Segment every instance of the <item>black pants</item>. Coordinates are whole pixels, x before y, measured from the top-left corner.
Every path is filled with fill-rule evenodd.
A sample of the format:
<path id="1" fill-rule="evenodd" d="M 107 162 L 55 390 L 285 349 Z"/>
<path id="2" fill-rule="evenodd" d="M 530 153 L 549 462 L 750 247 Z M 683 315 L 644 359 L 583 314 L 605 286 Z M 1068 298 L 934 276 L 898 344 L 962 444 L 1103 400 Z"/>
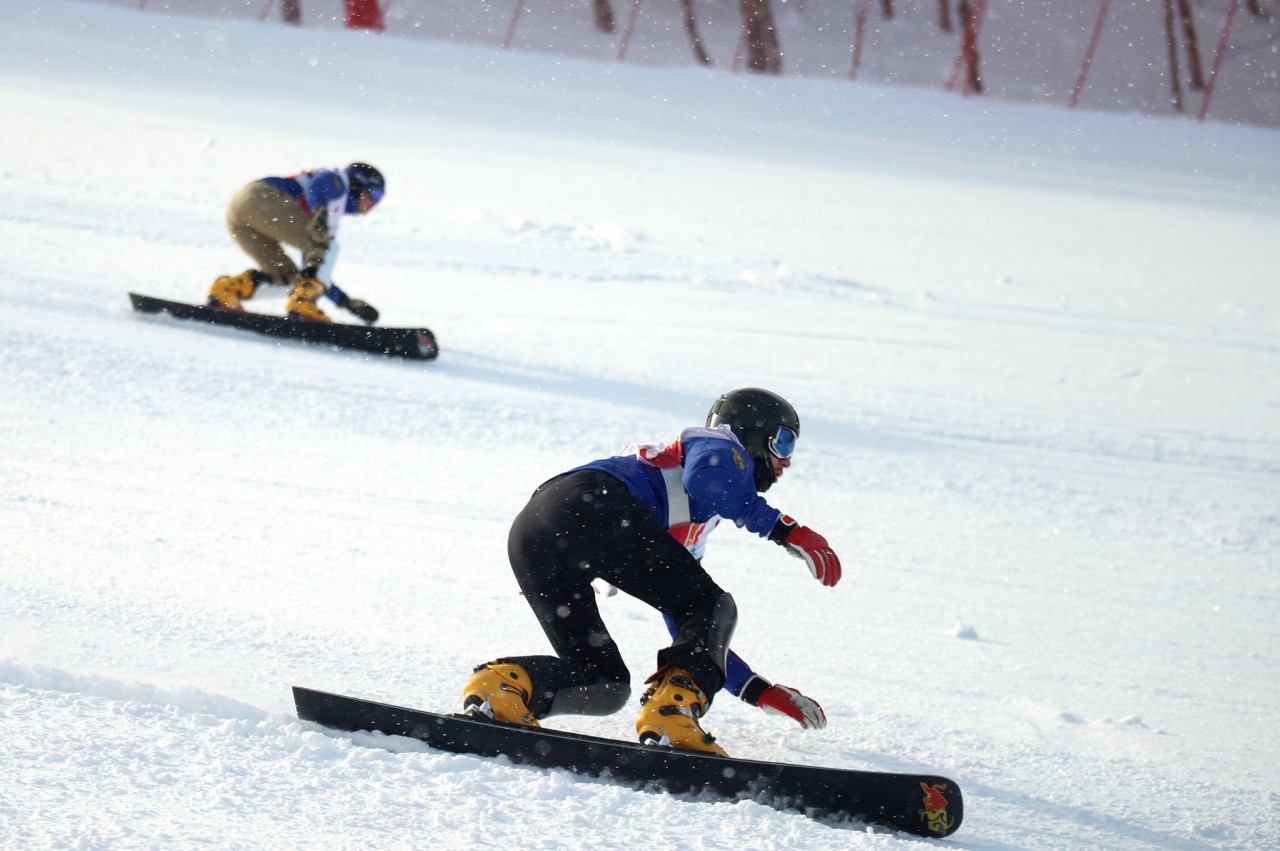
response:
<path id="1" fill-rule="evenodd" d="M 680 629 L 673 643 L 658 653 L 658 667 L 673 665 L 687 670 L 709 698 L 724 685 L 726 653 L 736 620 L 736 608 L 731 597 L 716 585 L 697 560 L 658 523 L 649 509 L 633 496 L 622 481 L 600 471 L 578 471 L 555 478 L 541 486 L 513 522 L 507 549 L 518 584 L 552 644 L 555 656 L 506 657 L 526 668 L 534 684 L 530 710 L 537 717 L 564 713 L 606 716 L 623 708 L 630 694 L 630 673 L 601 618 L 591 580 L 598 577 L 671 617 Z"/>

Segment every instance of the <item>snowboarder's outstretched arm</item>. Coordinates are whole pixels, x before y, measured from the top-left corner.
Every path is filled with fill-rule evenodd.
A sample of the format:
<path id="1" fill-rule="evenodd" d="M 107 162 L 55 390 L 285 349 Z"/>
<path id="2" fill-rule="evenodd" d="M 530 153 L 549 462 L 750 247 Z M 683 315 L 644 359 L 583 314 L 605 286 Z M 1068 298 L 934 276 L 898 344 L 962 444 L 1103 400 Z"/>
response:
<path id="1" fill-rule="evenodd" d="M 338 306 L 347 310 L 355 315 L 363 321 L 371 325 L 376 322 L 379 317 L 378 311 L 366 301 L 350 297 L 334 283 L 330 282 L 326 290 L 325 295 Z"/>
<path id="2" fill-rule="evenodd" d="M 792 555 L 803 560 L 814 578 L 827 587 L 835 587 L 842 575 L 841 563 L 834 550 L 823 536 L 773 507 L 755 491 L 753 467 L 756 462 L 740 451 L 739 445 L 728 440 L 704 439 L 689 440 L 685 450 L 682 482 L 690 497 L 705 505 L 717 515 L 782 546 Z"/>

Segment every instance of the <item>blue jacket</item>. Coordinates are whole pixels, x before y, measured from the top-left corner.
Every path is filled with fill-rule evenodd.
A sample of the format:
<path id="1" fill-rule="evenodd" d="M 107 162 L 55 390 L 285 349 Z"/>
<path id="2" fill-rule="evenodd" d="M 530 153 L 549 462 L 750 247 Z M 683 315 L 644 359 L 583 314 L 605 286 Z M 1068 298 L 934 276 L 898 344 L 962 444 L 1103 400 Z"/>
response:
<path id="1" fill-rule="evenodd" d="M 357 210 L 357 196 L 349 192 L 349 182 L 344 170 L 317 169 L 285 177 L 265 177 L 262 181 L 278 188 L 298 199 L 309 219 L 319 210 L 340 202 L 339 212 L 353 215 Z M 331 230 L 337 222 L 330 222 Z"/>
<path id="2" fill-rule="evenodd" d="M 665 446 L 653 445 L 628 447 L 621 455 L 594 461 L 577 468 L 601 470 L 621 480 L 637 499 L 652 510 L 656 519 L 700 561 L 704 552 L 706 539 L 722 518 L 766 538 L 782 515 L 755 491 L 753 460 L 727 426 L 715 428 L 687 428 L 676 442 Z M 746 662 L 730 650 L 728 657 L 725 688 L 736 696 L 753 703 L 770 683 L 757 676 Z M 678 632 L 673 621 L 664 615 L 669 630 L 673 636 Z"/>
<path id="3" fill-rule="evenodd" d="M 706 536 L 722 518 L 765 538 L 782 515 L 757 493 L 754 482 L 754 461 L 726 425 L 716 428 L 691 428 L 685 430 L 677 441 L 668 445 L 640 445 L 629 447 L 620 455 L 591 462 L 579 468 L 602 470 L 623 481 L 634 496 L 653 511 L 655 518 L 700 559 Z M 679 471 L 679 491 L 674 491 L 667 480 Z M 673 493 L 679 502 L 673 515 L 671 500 Z"/>

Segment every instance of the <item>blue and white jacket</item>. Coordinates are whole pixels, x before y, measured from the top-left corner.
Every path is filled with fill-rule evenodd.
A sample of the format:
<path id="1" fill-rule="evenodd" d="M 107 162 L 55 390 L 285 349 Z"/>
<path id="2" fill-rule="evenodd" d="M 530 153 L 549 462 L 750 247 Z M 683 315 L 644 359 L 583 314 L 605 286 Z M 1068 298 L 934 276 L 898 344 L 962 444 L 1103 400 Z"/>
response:
<path id="1" fill-rule="evenodd" d="M 723 518 L 762 537 L 767 537 L 783 514 L 757 493 L 754 480 L 754 461 L 727 425 L 712 428 L 695 427 L 684 430 L 675 442 L 665 445 L 635 445 L 625 448 L 620 455 L 591 462 L 577 469 L 601 470 L 621 480 L 634 496 L 653 511 L 655 518 L 701 562 L 707 538 Z M 769 682 L 753 673 L 752 668 L 731 650 L 728 655 L 725 689 L 754 705 Z M 674 621 L 663 615 L 673 638 L 677 631 Z"/>
<path id="2" fill-rule="evenodd" d="M 313 219 L 320 210 L 327 210 L 326 227 L 331 238 L 335 239 L 343 215 L 357 213 L 358 196 L 350 191 L 350 184 L 344 169 L 316 169 L 285 177 L 267 177 L 260 180 L 277 188 L 296 199 L 301 209 L 308 219 Z M 336 243 L 328 252 L 328 258 L 317 275 L 326 285 L 326 295 L 340 307 L 347 303 L 349 297 L 330 280 L 329 274 L 336 251 Z"/>
<path id="3" fill-rule="evenodd" d="M 304 213 L 310 219 L 321 209 L 327 209 L 329 232 L 335 234 L 342 215 L 357 212 L 357 196 L 349 192 L 349 184 L 345 170 L 317 169 L 283 177 L 265 177 L 262 181 L 278 188 L 297 199 Z"/>

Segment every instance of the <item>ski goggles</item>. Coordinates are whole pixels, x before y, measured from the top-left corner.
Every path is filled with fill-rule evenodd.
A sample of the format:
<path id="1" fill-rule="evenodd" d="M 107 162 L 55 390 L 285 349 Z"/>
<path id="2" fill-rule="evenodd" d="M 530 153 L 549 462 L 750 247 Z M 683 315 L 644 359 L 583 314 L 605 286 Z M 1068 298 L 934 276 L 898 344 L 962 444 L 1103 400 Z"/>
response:
<path id="1" fill-rule="evenodd" d="M 372 202 L 379 203 L 383 198 L 386 191 L 382 188 L 371 187 L 364 183 L 358 180 L 352 179 L 352 185 L 356 192 L 363 194 L 369 197 Z"/>
<path id="2" fill-rule="evenodd" d="M 767 445 L 769 452 L 776 457 L 783 460 L 791 458 L 794 453 L 798 434 L 787 426 L 780 426 L 775 434 L 769 438 Z"/>

